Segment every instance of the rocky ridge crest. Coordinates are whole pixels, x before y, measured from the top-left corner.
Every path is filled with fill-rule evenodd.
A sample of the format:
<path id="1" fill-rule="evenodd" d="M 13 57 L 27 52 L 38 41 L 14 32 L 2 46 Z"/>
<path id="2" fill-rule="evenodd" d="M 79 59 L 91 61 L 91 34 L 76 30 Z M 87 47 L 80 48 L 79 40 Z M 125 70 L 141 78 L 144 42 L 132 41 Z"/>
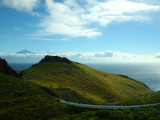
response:
<path id="1" fill-rule="evenodd" d="M 72 62 L 68 59 L 64 57 L 63 58 L 58 56 L 51 56 L 47 55 L 46 57 L 45 55 L 45 59 L 44 57 L 40 62 L 40 63 L 43 62 L 63 62 L 71 64 Z"/>

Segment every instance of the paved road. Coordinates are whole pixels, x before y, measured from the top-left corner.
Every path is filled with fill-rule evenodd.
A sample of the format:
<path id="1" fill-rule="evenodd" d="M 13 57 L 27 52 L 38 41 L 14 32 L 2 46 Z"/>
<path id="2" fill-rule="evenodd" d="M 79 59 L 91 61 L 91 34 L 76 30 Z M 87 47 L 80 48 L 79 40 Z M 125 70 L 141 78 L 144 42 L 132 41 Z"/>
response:
<path id="1" fill-rule="evenodd" d="M 86 104 L 82 104 L 71 102 L 66 101 L 62 99 L 57 98 L 53 97 L 56 99 L 59 99 L 61 103 L 68 104 L 66 105 L 71 105 L 79 107 L 92 108 L 104 109 L 108 108 L 106 109 L 117 109 L 122 108 L 123 109 L 127 109 L 135 107 L 148 106 L 152 106 L 160 104 L 160 103 L 153 104 L 141 105 L 126 106 L 114 106 L 100 105 L 94 105 Z"/>

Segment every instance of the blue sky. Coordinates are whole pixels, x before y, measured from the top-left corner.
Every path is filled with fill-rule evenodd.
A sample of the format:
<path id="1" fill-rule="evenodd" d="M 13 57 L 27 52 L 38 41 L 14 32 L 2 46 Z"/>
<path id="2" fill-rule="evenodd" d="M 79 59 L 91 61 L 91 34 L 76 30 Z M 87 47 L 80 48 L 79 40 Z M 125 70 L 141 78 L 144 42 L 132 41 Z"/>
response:
<path id="1" fill-rule="evenodd" d="M 126 63 L 137 63 L 145 62 L 160 63 L 160 33 L 159 35 L 160 27 L 160 0 L 0 0 L 0 57 L 5 59 L 9 62 L 37 62 L 46 55 L 48 50 L 50 55 L 57 55 L 66 57 L 71 60 L 83 63 L 117 63 L 121 62 Z M 26 49 L 37 54 L 18 54 L 16 52 Z"/>

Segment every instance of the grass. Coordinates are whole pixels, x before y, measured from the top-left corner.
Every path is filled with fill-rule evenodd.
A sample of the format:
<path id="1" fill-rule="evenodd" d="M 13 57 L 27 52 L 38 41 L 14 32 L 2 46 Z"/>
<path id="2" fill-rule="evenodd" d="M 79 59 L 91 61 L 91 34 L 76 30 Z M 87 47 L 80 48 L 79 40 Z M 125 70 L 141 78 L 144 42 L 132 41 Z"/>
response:
<path id="1" fill-rule="evenodd" d="M 77 93 L 78 94 L 70 94 L 71 98 L 75 98 L 75 96 L 79 96 L 79 98 L 83 98 L 87 99 L 90 103 L 95 104 L 110 104 L 114 102 L 118 102 L 128 98 L 137 96 L 154 92 L 145 86 L 145 84 L 137 80 L 132 80 L 125 78 L 122 77 L 117 74 L 114 74 L 100 71 L 89 67 L 85 65 L 81 64 L 74 63 L 70 64 L 63 62 L 41 62 L 43 63 L 38 63 L 33 66 L 30 68 L 20 73 L 23 75 L 23 80 L 29 80 L 39 85 L 49 87 L 47 88 L 52 88 L 56 89 L 58 88 L 69 89 Z M 83 101 L 74 100 L 72 101 L 81 102 L 82 104 Z"/>
<path id="2" fill-rule="evenodd" d="M 154 92 L 156 93 L 147 94 L 135 97 L 133 97 L 129 99 L 127 99 L 119 103 L 116 104 L 119 105 L 142 105 L 149 104 L 160 103 L 160 92 Z"/>
<path id="3" fill-rule="evenodd" d="M 48 119 L 52 117 L 59 116 L 65 113 L 65 109 L 66 107 L 65 105 L 60 103 L 60 102 L 53 99 L 52 96 L 35 84 L 31 83 L 28 82 L 14 77 L 0 73 L 0 118 L 4 120 L 13 119 L 19 120 L 30 119 L 34 120 L 35 119 L 44 119 L 48 118 Z"/>

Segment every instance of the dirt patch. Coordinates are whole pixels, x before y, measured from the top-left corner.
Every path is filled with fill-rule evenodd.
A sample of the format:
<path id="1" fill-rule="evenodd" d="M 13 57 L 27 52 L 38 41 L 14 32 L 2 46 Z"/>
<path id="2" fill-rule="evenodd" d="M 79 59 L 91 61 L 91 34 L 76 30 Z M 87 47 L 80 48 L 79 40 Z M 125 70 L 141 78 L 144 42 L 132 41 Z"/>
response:
<path id="1" fill-rule="evenodd" d="M 91 102 L 76 92 L 72 90 L 68 89 L 64 90 L 61 90 L 61 95 L 62 95 L 61 99 L 63 99 L 67 101 L 79 103 L 87 104 L 91 104 Z"/>

